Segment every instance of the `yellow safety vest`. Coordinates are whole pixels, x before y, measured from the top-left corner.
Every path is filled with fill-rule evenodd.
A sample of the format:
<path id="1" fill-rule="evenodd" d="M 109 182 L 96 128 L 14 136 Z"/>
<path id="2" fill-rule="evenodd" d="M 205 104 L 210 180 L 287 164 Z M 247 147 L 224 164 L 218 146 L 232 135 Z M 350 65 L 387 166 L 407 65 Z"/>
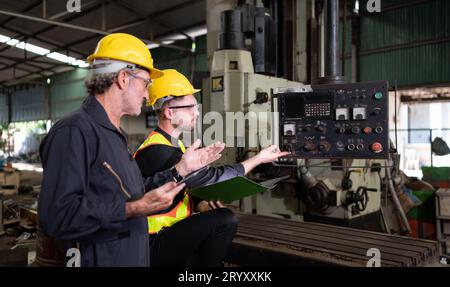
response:
<path id="1" fill-rule="evenodd" d="M 150 215 L 147 217 L 148 223 L 148 233 L 151 234 L 157 233 L 163 228 L 171 226 L 177 222 L 182 220 L 190 216 L 192 212 L 192 204 L 190 196 L 185 192 L 183 200 L 176 205 L 173 209 L 166 213 L 160 214 Z M 174 145 L 161 134 L 155 131 L 153 131 L 141 145 L 135 153 L 133 157 L 136 157 L 137 153 L 142 150 L 152 145 L 156 145 L 160 144 L 174 147 Z M 185 152 L 185 148 L 181 140 L 178 140 L 178 143 L 183 153 Z"/>

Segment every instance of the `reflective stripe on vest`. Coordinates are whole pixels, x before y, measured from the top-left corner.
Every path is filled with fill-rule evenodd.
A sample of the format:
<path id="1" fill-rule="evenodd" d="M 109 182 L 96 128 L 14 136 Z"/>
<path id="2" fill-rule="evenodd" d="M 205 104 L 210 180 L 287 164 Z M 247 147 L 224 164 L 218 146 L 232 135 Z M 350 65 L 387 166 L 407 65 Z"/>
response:
<path id="1" fill-rule="evenodd" d="M 153 215 L 149 215 L 147 218 L 148 224 L 148 233 L 151 234 L 157 233 L 163 228 L 172 226 L 175 223 L 188 217 L 191 215 L 191 202 L 190 197 L 185 191 L 184 195 L 183 200 L 176 205 L 173 209 L 166 213 Z M 172 143 L 168 140 L 161 134 L 155 131 L 153 131 L 148 137 L 141 145 L 135 153 L 134 158 L 140 150 L 144 149 L 149 146 L 154 145 L 165 145 L 169 146 L 174 147 Z M 181 140 L 178 140 L 178 144 L 184 154 L 185 148 Z"/>
<path id="2" fill-rule="evenodd" d="M 147 138 L 140 146 L 136 151 L 134 155 L 135 158 L 137 154 L 137 153 L 142 150 L 152 145 L 165 145 L 173 147 L 175 146 L 165 137 L 161 134 L 153 130 Z M 184 153 L 186 149 L 182 141 L 178 139 L 178 144 L 182 152 Z"/>
<path id="3" fill-rule="evenodd" d="M 173 208 L 170 212 L 163 214 L 152 215 L 147 217 L 148 225 L 148 233 L 151 234 L 157 233 L 163 228 L 172 226 L 173 224 L 186 218 L 191 215 L 191 210 L 190 197 L 186 192 L 183 201 L 179 202 L 176 207 Z"/>

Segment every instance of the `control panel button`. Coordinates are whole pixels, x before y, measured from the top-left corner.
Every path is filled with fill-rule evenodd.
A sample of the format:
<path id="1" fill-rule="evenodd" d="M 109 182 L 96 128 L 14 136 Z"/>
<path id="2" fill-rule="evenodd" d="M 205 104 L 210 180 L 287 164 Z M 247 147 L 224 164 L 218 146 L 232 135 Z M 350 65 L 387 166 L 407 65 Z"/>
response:
<path id="1" fill-rule="evenodd" d="M 351 128 L 351 132 L 354 134 L 359 134 L 360 132 L 360 128 L 357 126 L 355 126 Z"/>
<path id="2" fill-rule="evenodd" d="M 344 127 L 339 127 L 341 128 L 337 128 L 337 133 L 341 134 L 345 134 L 346 130 Z"/>
<path id="3" fill-rule="evenodd" d="M 358 151 L 362 151 L 364 149 L 364 145 L 362 144 L 358 144 L 357 143 L 356 148 Z"/>
<path id="4" fill-rule="evenodd" d="M 382 92 L 377 92 L 373 95 L 374 99 L 379 100 L 380 100 L 384 97 L 383 96 Z"/>
<path id="5" fill-rule="evenodd" d="M 329 151 L 331 147 L 331 144 L 329 142 L 325 141 L 320 141 L 318 146 L 318 150 L 324 152 Z"/>
<path id="6" fill-rule="evenodd" d="M 370 127 L 364 127 L 363 132 L 366 134 L 370 134 L 372 132 L 372 128 Z"/>
<path id="7" fill-rule="evenodd" d="M 355 145 L 353 144 L 348 144 L 347 147 L 348 150 L 351 151 L 355 150 Z"/>
<path id="8" fill-rule="evenodd" d="M 375 153 L 379 153 L 383 151 L 383 147 L 382 147 L 381 143 L 377 142 L 373 143 L 372 143 L 370 147 L 370 150 Z"/>
<path id="9" fill-rule="evenodd" d="M 304 150 L 308 152 L 315 150 L 315 145 L 311 142 L 306 142 L 303 147 Z"/>
<path id="10" fill-rule="evenodd" d="M 374 108 L 372 111 L 372 115 L 377 116 L 381 114 L 381 108 Z"/>
<path id="11" fill-rule="evenodd" d="M 318 132 L 323 133 L 327 132 L 326 131 L 326 126 L 322 125 L 318 125 L 316 126 L 315 127 L 315 128 Z"/>
<path id="12" fill-rule="evenodd" d="M 375 133 L 379 134 L 383 132 L 383 128 L 381 126 L 377 126 L 375 129 Z"/>
<path id="13" fill-rule="evenodd" d="M 283 150 L 285 151 L 292 152 L 294 150 L 292 145 L 291 144 L 287 144 L 283 146 Z"/>

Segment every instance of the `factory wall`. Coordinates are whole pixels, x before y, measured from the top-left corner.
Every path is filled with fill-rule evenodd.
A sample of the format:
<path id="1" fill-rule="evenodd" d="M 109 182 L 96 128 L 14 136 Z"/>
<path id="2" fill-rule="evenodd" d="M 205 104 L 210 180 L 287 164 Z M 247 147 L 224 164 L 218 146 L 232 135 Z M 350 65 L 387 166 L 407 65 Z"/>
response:
<path id="1" fill-rule="evenodd" d="M 7 99 L 7 95 L 2 93 L 0 93 L 0 124 L 6 124 L 8 120 L 8 110 Z"/>
<path id="2" fill-rule="evenodd" d="M 359 57 L 358 61 L 359 81 L 363 81 L 387 79 L 392 83 L 397 79 L 399 87 L 401 87 L 450 83 L 450 29 L 450 20 L 447 16 L 450 12 L 450 1 L 445 0 L 412 1 L 402 0 L 392 0 L 388 1 L 381 1 L 381 13 L 372 13 L 362 12 L 359 22 Z M 346 49 L 345 74 L 347 79 L 351 78 L 350 40 L 349 33 L 346 34 Z M 349 20 L 347 28 L 351 26 Z M 360 7 L 365 7 L 363 2 Z"/>

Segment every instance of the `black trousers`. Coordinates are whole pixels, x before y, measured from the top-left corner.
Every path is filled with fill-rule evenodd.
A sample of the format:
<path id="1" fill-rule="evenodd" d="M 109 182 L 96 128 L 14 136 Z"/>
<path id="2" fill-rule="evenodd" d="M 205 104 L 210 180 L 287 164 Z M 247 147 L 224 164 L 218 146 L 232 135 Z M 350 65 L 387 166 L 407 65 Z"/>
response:
<path id="1" fill-rule="evenodd" d="M 218 267 L 222 266 L 222 260 L 223 260 L 236 232 L 237 226 L 237 221 L 235 216 L 232 211 L 226 208 L 218 208 L 206 212 L 195 214 L 185 219 L 180 221 L 168 228 L 163 229 L 158 233 L 149 236 L 150 252 L 150 266 L 165 266 L 190 267 L 195 266 Z"/>

